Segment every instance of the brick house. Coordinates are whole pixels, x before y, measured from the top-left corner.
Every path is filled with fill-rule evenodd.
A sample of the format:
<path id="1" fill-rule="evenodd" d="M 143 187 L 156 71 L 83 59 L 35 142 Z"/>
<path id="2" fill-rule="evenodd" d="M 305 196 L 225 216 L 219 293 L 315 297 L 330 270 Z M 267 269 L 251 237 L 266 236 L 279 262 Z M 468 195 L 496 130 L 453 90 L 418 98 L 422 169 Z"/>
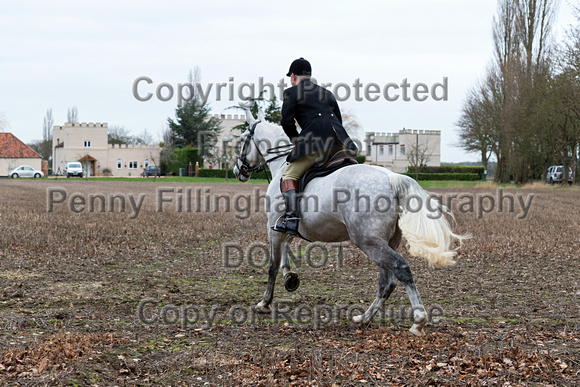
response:
<path id="1" fill-rule="evenodd" d="M 12 169 L 23 165 L 27 165 L 37 170 L 41 170 L 42 164 L 42 157 L 35 151 L 11 133 L 6 133 L 2 132 L 0 135 L 0 176 L 7 176 Z"/>

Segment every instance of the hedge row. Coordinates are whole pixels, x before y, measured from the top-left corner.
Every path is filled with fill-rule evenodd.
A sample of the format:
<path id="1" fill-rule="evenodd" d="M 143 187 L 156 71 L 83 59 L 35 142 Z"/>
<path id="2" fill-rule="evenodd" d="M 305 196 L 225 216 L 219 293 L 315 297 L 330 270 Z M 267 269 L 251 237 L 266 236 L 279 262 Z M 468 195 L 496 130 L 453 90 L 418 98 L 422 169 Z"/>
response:
<path id="1" fill-rule="evenodd" d="M 451 180 L 474 181 L 480 180 L 480 176 L 475 173 L 418 173 L 418 180 Z M 198 177 L 204 177 L 225 178 L 225 170 L 221 169 L 199 169 L 198 173 Z M 266 179 L 265 171 L 263 171 L 252 174 L 252 179 Z M 228 178 L 234 179 L 235 177 L 232 169 L 228 169 Z M 406 173 L 404 174 L 415 179 L 416 174 L 412 173 Z M 271 179 L 270 171 L 268 171 L 268 177 Z"/>
<path id="2" fill-rule="evenodd" d="M 164 150 L 161 152 L 170 152 L 174 155 L 168 158 L 172 160 L 168 165 L 163 165 L 162 170 L 169 174 L 172 174 L 178 177 L 180 168 L 185 168 L 187 173 L 189 162 L 194 168 L 197 161 L 200 166 L 203 166 L 203 157 L 199 154 L 199 150 L 190 146 L 187 146 L 182 148 L 175 148 L 171 150 Z"/>
<path id="3" fill-rule="evenodd" d="M 418 180 L 452 180 L 473 181 L 480 180 L 480 176 L 475 173 L 418 173 Z M 415 173 L 404 173 L 404 174 L 413 178 L 414 179 L 417 177 Z"/>
<path id="4" fill-rule="evenodd" d="M 418 173 L 418 180 L 452 180 L 473 181 L 480 180 L 480 174 L 471 172 L 473 173 Z M 198 172 L 198 177 L 204 177 L 225 178 L 225 169 L 211 169 L 201 168 Z M 266 179 L 265 170 L 252 174 L 252 179 Z M 228 178 L 234 179 L 235 177 L 232 169 L 228 169 Z M 403 173 L 415 179 L 417 175 L 414 173 Z M 268 176 L 271 180 L 271 174 L 269 170 L 267 170 Z"/>
<path id="5" fill-rule="evenodd" d="M 481 175 L 486 169 L 482 166 L 459 166 L 446 165 L 442 166 L 421 166 L 417 167 L 411 166 L 408 167 L 408 173 L 415 173 L 417 168 L 419 173 L 435 174 L 436 173 L 445 173 L 468 174 L 477 174 Z"/>
<path id="6" fill-rule="evenodd" d="M 225 178 L 225 169 L 209 169 L 201 168 L 198 172 L 198 177 L 208 177 L 221 178 Z M 252 179 L 266 179 L 266 175 L 264 171 L 259 171 L 261 172 L 256 172 L 252 174 Z M 228 169 L 228 178 L 235 178 L 234 172 L 233 174 L 233 169 Z M 267 171 L 269 179 L 271 179 L 271 175 L 270 171 Z"/>

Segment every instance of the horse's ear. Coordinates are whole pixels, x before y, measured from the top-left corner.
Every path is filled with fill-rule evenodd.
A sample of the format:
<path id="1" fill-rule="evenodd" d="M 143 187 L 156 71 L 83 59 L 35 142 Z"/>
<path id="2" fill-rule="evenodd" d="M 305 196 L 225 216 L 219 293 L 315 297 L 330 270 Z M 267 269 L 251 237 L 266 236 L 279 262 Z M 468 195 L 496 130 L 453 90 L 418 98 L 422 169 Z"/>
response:
<path id="1" fill-rule="evenodd" d="M 247 120 L 248 124 L 253 125 L 256 121 L 251 112 L 250 108 L 253 104 L 253 101 L 249 101 L 244 102 L 239 102 L 239 106 L 245 108 L 246 118 L 246 122 Z"/>
<path id="2" fill-rule="evenodd" d="M 263 121 L 265 121 L 265 117 L 263 109 L 260 107 L 258 111 L 258 120 Z"/>

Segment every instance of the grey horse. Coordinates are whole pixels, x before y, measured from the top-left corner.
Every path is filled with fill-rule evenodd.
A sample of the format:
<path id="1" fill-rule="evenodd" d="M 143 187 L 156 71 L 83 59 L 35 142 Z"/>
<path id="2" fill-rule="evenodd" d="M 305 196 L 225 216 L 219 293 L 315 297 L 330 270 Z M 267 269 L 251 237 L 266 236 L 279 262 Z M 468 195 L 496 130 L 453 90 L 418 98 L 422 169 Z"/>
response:
<path id="1" fill-rule="evenodd" d="M 454 240 L 460 241 L 468 237 L 453 233 L 445 215 L 453 215 L 409 177 L 391 172 L 385 168 L 362 164 L 344 167 L 327 176 L 312 180 L 305 188 L 301 202 L 301 218 L 298 232 L 307 240 L 321 242 L 333 242 L 350 241 L 364 252 L 379 268 L 380 274 L 376 298 L 364 313 L 352 318 L 355 323 L 368 323 L 393 291 L 398 280 L 404 285 L 412 305 L 414 322 L 410 330 L 414 334 L 420 336 L 425 334 L 424 327 L 428 317 L 417 289 L 407 260 L 395 251 L 403 237 L 407 243 L 411 254 L 425 258 L 431 266 L 442 267 L 453 265 L 456 252 L 451 249 Z M 265 121 L 260 110 L 257 120 L 246 107 L 246 118 L 250 127 L 240 137 L 241 148 L 234 170 L 236 178 L 243 182 L 249 180 L 252 172 L 267 164 L 272 173 L 272 179 L 266 194 L 267 227 L 270 250 L 269 276 L 266 291 L 255 309 L 265 313 L 270 312 L 276 278 L 279 270 L 283 272 L 286 288 L 292 290 L 298 287 L 298 275 L 291 271 L 288 251 L 292 236 L 271 230 L 271 226 L 277 223 L 284 210 L 279 182 L 287 163 L 282 155 L 272 155 L 273 150 L 291 146 L 290 142 L 280 126 Z"/>

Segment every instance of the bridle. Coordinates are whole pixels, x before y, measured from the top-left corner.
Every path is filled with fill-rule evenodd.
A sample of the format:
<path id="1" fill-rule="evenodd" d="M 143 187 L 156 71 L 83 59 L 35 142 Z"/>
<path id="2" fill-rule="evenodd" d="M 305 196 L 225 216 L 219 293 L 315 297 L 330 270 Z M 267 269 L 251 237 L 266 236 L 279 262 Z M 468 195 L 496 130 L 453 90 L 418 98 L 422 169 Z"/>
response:
<path id="1" fill-rule="evenodd" d="M 258 120 L 248 129 L 248 133 L 242 145 L 241 151 L 237 161 L 239 173 L 245 177 L 249 178 L 253 172 L 266 171 L 267 164 L 275 160 L 285 156 L 290 153 L 290 149 L 278 154 L 278 150 L 282 148 L 287 148 L 293 144 L 288 144 L 276 147 L 270 148 L 266 150 L 267 154 L 276 154 L 276 155 L 268 159 L 264 156 L 254 138 L 255 129 L 258 124 L 263 121 Z M 262 162 L 255 166 L 251 166 L 247 159 L 247 153 L 250 142 L 253 142 L 256 149 L 263 160 Z M 266 176 L 268 183 L 271 183 L 267 172 Z"/>

